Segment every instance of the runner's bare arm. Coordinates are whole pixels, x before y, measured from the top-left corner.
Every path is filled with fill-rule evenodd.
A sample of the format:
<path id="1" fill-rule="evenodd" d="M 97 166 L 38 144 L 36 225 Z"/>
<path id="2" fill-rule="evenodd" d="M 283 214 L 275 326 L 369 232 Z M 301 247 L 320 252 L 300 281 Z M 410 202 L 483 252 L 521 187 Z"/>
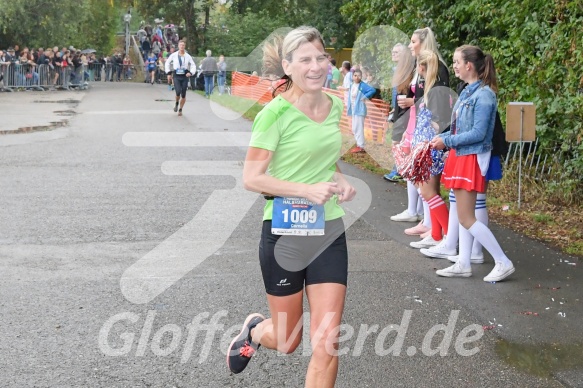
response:
<path id="1" fill-rule="evenodd" d="M 334 175 L 334 180 L 338 185 L 339 192 L 338 193 L 338 203 L 350 201 L 356 196 L 356 191 L 352 185 L 348 182 L 342 173 L 337 163 L 336 168 L 336 172 Z"/>
<path id="2" fill-rule="evenodd" d="M 247 190 L 262 193 L 270 193 L 275 196 L 296 197 L 303 197 L 317 204 L 323 204 L 329 200 L 334 194 L 338 192 L 337 183 L 331 182 L 322 182 L 314 184 L 309 184 L 285 181 L 273 177 L 266 174 L 267 169 L 272 158 L 273 152 L 268 150 L 254 147 L 249 147 L 245 161 L 243 172 L 243 180 L 244 186 Z"/>

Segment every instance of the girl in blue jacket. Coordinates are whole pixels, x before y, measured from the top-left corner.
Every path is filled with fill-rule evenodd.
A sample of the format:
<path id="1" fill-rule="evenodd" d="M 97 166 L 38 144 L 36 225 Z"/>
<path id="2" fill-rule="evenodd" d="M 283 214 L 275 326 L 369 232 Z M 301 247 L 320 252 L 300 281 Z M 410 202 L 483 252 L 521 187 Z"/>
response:
<path id="1" fill-rule="evenodd" d="M 443 171 L 442 182 L 449 189 L 453 189 L 457 204 L 459 224 L 460 257 L 453 266 L 435 272 L 440 276 L 451 277 L 469 277 L 472 273 L 470 264 L 471 246 L 461 246 L 472 239 L 462 237 L 466 233 L 471 234 L 494 257 L 495 267 L 483 280 L 491 283 L 503 280 L 515 271 L 513 264 L 504 253 L 490 229 L 475 217 L 476 194 L 485 192 L 485 176 L 489 165 L 492 148 L 492 140 L 498 103 L 496 99 L 497 82 L 493 59 L 490 54 L 484 54 L 480 47 L 465 45 L 456 49 L 453 59 L 453 68 L 457 77 L 468 84 L 461 94 L 453 109 L 451 130 L 435 137 L 432 141 L 433 147 L 437 149 L 451 148 Z"/>

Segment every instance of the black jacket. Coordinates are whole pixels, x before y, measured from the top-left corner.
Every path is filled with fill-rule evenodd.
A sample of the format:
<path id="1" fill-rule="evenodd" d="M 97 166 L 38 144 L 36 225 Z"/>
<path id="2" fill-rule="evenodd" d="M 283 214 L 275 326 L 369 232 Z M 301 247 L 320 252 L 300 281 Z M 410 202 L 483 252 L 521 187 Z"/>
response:
<path id="1" fill-rule="evenodd" d="M 432 113 L 433 119 L 439 126 L 439 133 L 449 130 L 451 115 L 451 109 L 453 106 L 453 101 L 451 97 L 451 91 L 449 88 L 449 71 L 445 65 L 439 60 L 438 76 L 430 94 L 429 103 L 427 107 Z M 397 105 L 394 109 L 392 122 L 394 123 L 392 141 L 400 141 L 404 132 L 407 128 L 410 116 L 410 108 L 402 109 Z M 418 107 L 424 94 L 424 79 L 419 77 L 415 86 L 415 93 L 409 88 L 407 92 L 407 98 L 414 98 L 415 103 Z"/>

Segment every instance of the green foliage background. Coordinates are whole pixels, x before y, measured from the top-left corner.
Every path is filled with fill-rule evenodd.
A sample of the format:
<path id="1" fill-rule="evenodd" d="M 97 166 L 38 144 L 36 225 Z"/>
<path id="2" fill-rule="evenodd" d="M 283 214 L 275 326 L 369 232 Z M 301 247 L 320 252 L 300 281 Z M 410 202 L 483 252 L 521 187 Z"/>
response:
<path id="1" fill-rule="evenodd" d="M 508 101 L 533 101 L 537 108 L 537 136 L 542 146 L 539 151 L 557 163 L 546 186 L 555 193 L 563 193 L 565 198 L 583 198 L 583 3 L 579 0 L 492 0 L 446 1 L 394 0 L 390 4 L 373 0 L 356 0 L 342 6 L 342 12 L 348 22 L 358 26 L 359 34 L 377 25 L 390 25 L 410 34 L 416 29 L 428 26 L 435 32 L 444 58 L 450 64 L 454 49 L 463 44 L 476 44 L 494 57 L 499 78 L 500 90 L 498 94 L 500 111 L 503 116 Z"/>
<path id="2" fill-rule="evenodd" d="M 80 49 L 91 48 L 96 49 L 100 53 L 108 53 L 113 48 L 115 41 L 115 35 L 122 16 L 121 3 L 112 7 L 108 0 L 77 0 L 73 1 L 57 0 L 0 0 L 0 48 L 6 49 L 10 45 L 18 44 L 21 48 L 26 46 L 33 47 L 73 46 Z"/>

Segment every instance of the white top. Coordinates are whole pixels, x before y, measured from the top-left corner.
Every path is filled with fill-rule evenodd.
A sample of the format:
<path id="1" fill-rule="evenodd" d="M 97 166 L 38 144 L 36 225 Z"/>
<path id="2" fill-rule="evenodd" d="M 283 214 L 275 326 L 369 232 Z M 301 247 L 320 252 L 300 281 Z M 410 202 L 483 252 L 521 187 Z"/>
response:
<path id="1" fill-rule="evenodd" d="M 359 90 L 358 85 L 357 87 L 351 88 L 351 92 L 350 99 L 351 97 L 352 106 L 355 107 L 356 103 L 356 98 L 358 94 Z"/>
<path id="2" fill-rule="evenodd" d="M 351 84 L 352 84 L 352 72 L 347 72 L 347 73 L 344 77 L 343 81 L 343 85 L 342 86 L 347 89 L 349 89 Z"/>
<path id="3" fill-rule="evenodd" d="M 171 71 L 175 71 L 179 69 L 183 69 L 189 72 L 194 75 L 196 72 L 196 66 L 194 61 L 190 55 L 186 51 L 183 57 L 182 55 L 179 61 L 179 50 L 169 56 L 165 63 L 165 72 L 168 73 Z"/>
<path id="4" fill-rule="evenodd" d="M 491 155 L 491 151 L 487 151 L 487 152 L 477 154 L 477 160 L 481 173 L 482 176 L 486 176 L 489 166 Z"/>

